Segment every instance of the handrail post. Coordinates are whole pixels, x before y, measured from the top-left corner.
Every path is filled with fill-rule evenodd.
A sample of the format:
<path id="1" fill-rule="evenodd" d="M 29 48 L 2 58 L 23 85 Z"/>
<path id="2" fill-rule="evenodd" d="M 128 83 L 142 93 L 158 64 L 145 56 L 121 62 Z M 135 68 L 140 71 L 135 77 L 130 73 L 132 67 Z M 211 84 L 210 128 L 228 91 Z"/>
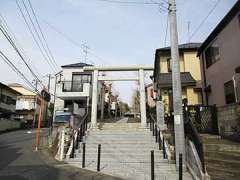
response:
<path id="1" fill-rule="evenodd" d="M 182 154 L 179 154 L 179 180 L 182 180 L 183 176 L 183 163 L 182 165 L 183 161 L 182 163 L 183 158 L 182 160 Z"/>
<path id="2" fill-rule="evenodd" d="M 154 165 L 154 152 L 152 149 L 151 154 L 151 180 L 154 180 L 155 178 Z"/>
<path id="3" fill-rule="evenodd" d="M 165 138 L 163 137 L 162 145 L 163 153 L 163 158 L 166 159 L 166 155 L 165 142 Z"/>
<path id="4" fill-rule="evenodd" d="M 65 142 L 64 144 L 65 138 L 65 132 L 64 128 L 61 132 L 61 137 L 60 150 L 60 161 L 62 161 L 64 157 L 64 146 Z"/>
<path id="5" fill-rule="evenodd" d="M 159 129 L 158 136 L 159 146 L 159 150 L 163 149 L 161 147 L 161 142 L 162 144 L 161 139 L 161 134 L 159 133 L 161 133 Z"/>
<path id="6" fill-rule="evenodd" d="M 82 128 L 83 130 L 82 125 L 81 123 L 80 130 L 80 140 L 82 143 L 83 137 L 83 131 Z"/>
<path id="7" fill-rule="evenodd" d="M 153 119 L 152 127 L 153 137 L 155 135 L 155 131 L 154 127 L 155 125 L 153 124 L 155 124 Z"/>
<path id="8" fill-rule="evenodd" d="M 157 125 L 155 125 L 155 141 L 157 144 L 158 140 L 158 134 Z"/>
<path id="9" fill-rule="evenodd" d="M 85 153 L 86 145 L 87 144 L 83 143 L 83 147 L 82 160 L 82 168 L 85 168 Z"/>
<path id="10" fill-rule="evenodd" d="M 151 122 L 152 120 L 151 121 L 151 117 L 150 115 L 149 122 L 150 131 L 152 131 L 151 123 L 152 124 Z"/>
<path id="11" fill-rule="evenodd" d="M 76 145 L 76 149 L 80 148 L 79 147 L 79 130 L 78 128 L 77 133 Z"/>
<path id="12" fill-rule="evenodd" d="M 199 148 L 199 152 L 202 166 L 202 170 L 204 174 L 206 172 L 205 167 L 205 163 L 204 156 L 203 147 L 202 143 L 200 143 Z"/>
<path id="13" fill-rule="evenodd" d="M 70 153 L 70 158 L 74 158 L 75 150 L 75 144 L 74 140 L 75 136 L 74 138 L 74 133 L 73 133 L 72 146 L 73 144 L 71 154 Z"/>
<path id="14" fill-rule="evenodd" d="M 97 171 L 100 171 L 100 167 L 101 153 L 101 144 L 99 144 L 98 147 L 98 153 L 97 166 Z"/>

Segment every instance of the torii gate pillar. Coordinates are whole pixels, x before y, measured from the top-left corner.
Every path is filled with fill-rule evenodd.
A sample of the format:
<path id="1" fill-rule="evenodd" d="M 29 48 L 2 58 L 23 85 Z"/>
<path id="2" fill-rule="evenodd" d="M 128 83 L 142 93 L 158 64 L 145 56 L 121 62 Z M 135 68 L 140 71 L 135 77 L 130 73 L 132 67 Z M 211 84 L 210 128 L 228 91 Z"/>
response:
<path id="1" fill-rule="evenodd" d="M 93 128 L 97 128 L 97 108 L 98 92 L 98 70 L 94 70 L 93 75 L 93 80 L 92 95 L 92 105 L 91 120 L 91 127 Z"/>
<path id="2" fill-rule="evenodd" d="M 146 110 L 146 96 L 145 91 L 144 76 L 144 71 L 143 69 L 139 69 L 139 76 L 140 92 L 140 103 L 141 119 L 141 126 L 142 128 L 146 128 L 147 126 Z"/>

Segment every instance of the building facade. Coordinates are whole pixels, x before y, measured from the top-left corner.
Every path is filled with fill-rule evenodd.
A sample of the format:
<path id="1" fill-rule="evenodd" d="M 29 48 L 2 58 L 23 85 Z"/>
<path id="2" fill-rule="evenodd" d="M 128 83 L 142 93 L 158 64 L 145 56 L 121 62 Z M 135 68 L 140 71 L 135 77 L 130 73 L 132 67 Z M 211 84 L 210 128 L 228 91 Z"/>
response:
<path id="1" fill-rule="evenodd" d="M 14 118 L 22 121 L 30 125 L 32 123 L 34 119 L 34 114 L 36 119 L 38 116 L 39 109 L 39 105 L 37 102 L 35 107 L 36 97 L 36 93 L 32 91 L 20 84 L 14 83 L 13 84 L 9 84 L 9 87 L 22 94 L 18 96 L 17 95 L 16 110 L 16 114 Z M 36 109 L 36 114 L 35 112 Z"/>
<path id="2" fill-rule="evenodd" d="M 239 102 L 240 98 L 240 33 L 240 1 L 239 0 L 229 12 L 222 20 L 207 38 L 199 49 L 198 54 L 201 60 L 201 73 L 203 81 L 203 88 L 204 104 L 211 105 L 215 104 L 218 106 L 222 106 L 233 103 Z"/>
<path id="3" fill-rule="evenodd" d="M 182 98 L 188 100 L 188 104 L 195 105 L 202 104 L 201 80 L 200 61 L 197 57 L 197 51 L 201 44 L 199 43 L 190 43 L 186 44 L 179 45 L 180 61 L 180 67 L 182 87 Z M 173 105 L 172 84 L 172 80 L 171 57 L 171 51 L 169 46 L 165 48 L 161 48 L 156 50 L 155 59 L 154 72 L 153 79 L 154 83 L 154 87 L 157 93 L 157 98 L 162 100 L 164 104 L 164 111 L 168 114 L 173 111 Z"/>
<path id="4" fill-rule="evenodd" d="M 9 119 L 13 118 L 13 116 L 16 112 L 16 106 L 17 96 L 21 95 L 22 94 L 18 92 L 6 85 L 2 83 L 0 83 L 0 118 L 5 118 Z"/>
<path id="5" fill-rule="evenodd" d="M 88 72 L 86 72 L 82 69 L 86 66 L 91 66 L 91 65 L 84 63 L 78 63 L 74 64 L 71 64 L 62 66 L 62 71 L 57 74 L 56 75 L 56 90 L 55 97 L 56 95 L 54 106 L 54 114 L 58 111 L 62 111 L 66 110 L 72 112 L 81 116 L 84 116 L 88 111 L 91 95 L 91 91 L 92 73 Z"/>

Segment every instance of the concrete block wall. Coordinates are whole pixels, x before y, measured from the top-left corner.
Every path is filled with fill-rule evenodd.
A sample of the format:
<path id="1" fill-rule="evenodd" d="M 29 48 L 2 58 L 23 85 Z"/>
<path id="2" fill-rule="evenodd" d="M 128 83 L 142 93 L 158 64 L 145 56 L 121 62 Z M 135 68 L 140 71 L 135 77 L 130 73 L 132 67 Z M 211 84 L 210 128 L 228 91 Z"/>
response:
<path id="1" fill-rule="evenodd" d="M 2 132 L 8 130 L 19 129 L 20 127 L 20 121 L 11 120 L 7 119 L 0 119 L 0 132 Z"/>
<path id="2" fill-rule="evenodd" d="M 227 136 L 235 134 L 238 130 L 239 133 L 240 129 L 240 104 L 232 104 L 230 105 L 222 106 L 217 108 L 218 124 L 220 135 Z"/>

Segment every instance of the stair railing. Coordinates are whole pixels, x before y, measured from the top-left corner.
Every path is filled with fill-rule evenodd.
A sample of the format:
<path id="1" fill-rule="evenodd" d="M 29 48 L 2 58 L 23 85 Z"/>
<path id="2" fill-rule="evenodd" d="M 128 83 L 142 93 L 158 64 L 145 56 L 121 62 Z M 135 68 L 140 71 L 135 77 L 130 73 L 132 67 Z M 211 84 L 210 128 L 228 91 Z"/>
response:
<path id="1" fill-rule="evenodd" d="M 187 107 L 187 104 L 184 104 L 183 110 L 184 122 L 184 127 L 185 135 L 188 139 L 192 141 L 197 151 L 197 153 L 201 162 L 203 174 L 204 173 L 206 172 L 205 168 L 204 153 L 203 148 L 203 144 L 198 132 L 191 119 L 191 117 Z"/>
<path id="2" fill-rule="evenodd" d="M 74 158 L 75 156 L 75 150 L 79 148 L 80 142 L 81 144 L 84 140 L 85 135 L 86 137 L 86 133 L 88 129 L 88 114 L 86 114 L 76 125 L 75 123 L 75 127 L 72 130 L 71 144 L 70 145 L 68 150 L 67 155 L 69 155 L 69 158 Z"/>

